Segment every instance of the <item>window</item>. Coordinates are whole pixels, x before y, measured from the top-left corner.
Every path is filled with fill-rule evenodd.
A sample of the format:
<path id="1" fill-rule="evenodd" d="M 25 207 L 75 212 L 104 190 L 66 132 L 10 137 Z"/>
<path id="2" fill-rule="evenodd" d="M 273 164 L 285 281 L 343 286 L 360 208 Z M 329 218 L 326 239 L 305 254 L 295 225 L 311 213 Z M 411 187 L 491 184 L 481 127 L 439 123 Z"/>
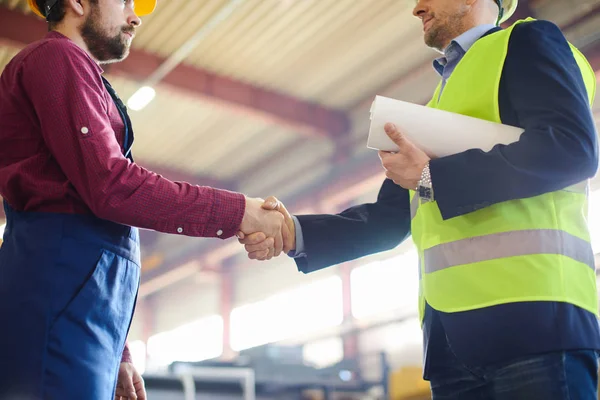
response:
<path id="1" fill-rule="evenodd" d="M 361 319 L 396 310 L 401 310 L 411 314 L 418 312 L 418 287 L 419 283 L 418 272 L 418 257 L 415 248 L 401 255 L 386 260 L 374 262 L 354 269 L 351 274 L 352 313 L 355 318 Z"/>
<path id="2" fill-rule="evenodd" d="M 167 365 L 175 361 L 199 361 L 219 357 L 223 351 L 223 321 L 221 316 L 215 315 L 182 326 L 170 331 L 160 333 L 149 338 L 148 343 L 148 355 L 153 365 Z"/>
<path id="3" fill-rule="evenodd" d="M 138 372 L 142 375 L 145 371 L 146 367 L 146 346 L 144 342 L 140 340 L 136 340 L 138 341 L 133 341 L 128 343 L 128 348 L 129 348 L 133 364 Z"/>
<path id="4" fill-rule="evenodd" d="M 343 341 L 341 337 L 334 337 L 308 343 L 303 346 L 303 354 L 304 362 L 317 368 L 323 368 L 331 366 L 343 360 L 344 354 Z"/>
<path id="5" fill-rule="evenodd" d="M 258 302 L 241 306 L 233 310 L 231 314 L 231 345 L 234 350 L 238 351 L 302 335 L 341 324 L 343 318 L 342 297 L 342 283 L 339 277 L 335 276 L 324 280 L 302 286 L 298 288 L 280 293 Z"/>

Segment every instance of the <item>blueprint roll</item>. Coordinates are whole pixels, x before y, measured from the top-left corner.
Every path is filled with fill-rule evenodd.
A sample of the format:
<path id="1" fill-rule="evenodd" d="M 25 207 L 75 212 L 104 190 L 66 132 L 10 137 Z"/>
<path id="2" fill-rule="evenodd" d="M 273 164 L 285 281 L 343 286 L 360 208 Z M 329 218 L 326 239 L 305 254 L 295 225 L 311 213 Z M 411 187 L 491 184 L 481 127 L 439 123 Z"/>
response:
<path id="1" fill-rule="evenodd" d="M 480 149 L 486 152 L 490 150 L 497 144 L 508 144 L 518 141 L 523 129 L 420 105 L 380 96 L 376 96 L 371 108 L 370 125 L 367 147 L 372 149 L 393 152 L 397 151 L 398 147 L 387 135 L 384 130 L 385 123 L 393 123 L 408 139 L 432 158 L 437 158 L 459 153 L 471 149 Z"/>

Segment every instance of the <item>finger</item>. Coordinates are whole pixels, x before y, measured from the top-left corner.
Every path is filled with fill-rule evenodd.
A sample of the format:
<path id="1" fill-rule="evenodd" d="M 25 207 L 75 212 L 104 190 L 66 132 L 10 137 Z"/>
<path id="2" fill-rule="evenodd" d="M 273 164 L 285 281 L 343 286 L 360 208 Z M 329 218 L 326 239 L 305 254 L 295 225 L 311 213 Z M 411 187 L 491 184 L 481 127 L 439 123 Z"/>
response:
<path id="1" fill-rule="evenodd" d="M 279 202 L 278 207 L 279 212 L 283 214 L 284 218 L 284 221 L 288 228 L 290 233 L 294 231 L 295 229 L 294 221 L 291 215 L 286 208 L 283 203 Z"/>
<path id="2" fill-rule="evenodd" d="M 137 400 L 136 390 L 135 389 L 132 378 L 130 377 L 125 378 L 127 379 L 123 379 L 123 387 L 125 391 L 125 394 L 120 396 L 123 396 L 128 397 L 129 400 Z"/>
<path id="3" fill-rule="evenodd" d="M 397 176 L 393 173 L 389 171 L 385 171 L 387 172 L 385 174 L 387 178 L 394 181 L 395 183 L 397 179 Z"/>
<path id="4" fill-rule="evenodd" d="M 267 238 L 264 232 L 256 232 L 249 235 L 245 236 L 245 238 L 239 240 L 240 243 L 246 245 L 254 245 L 262 242 L 266 240 Z"/>
<path id="5" fill-rule="evenodd" d="M 245 250 L 249 253 L 260 251 L 269 250 L 269 249 L 274 247 L 274 238 L 268 238 L 265 240 L 257 244 L 249 244 L 245 245 Z"/>
<path id="6" fill-rule="evenodd" d="M 286 230 L 282 230 L 283 234 L 283 250 L 286 254 L 293 250 L 295 246 L 295 226 L 294 221 L 290 214 L 286 208 L 283 203 L 279 202 L 278 208 L 279 212 L 283 214 L 284 218 L 285 225 L 287 229 Z"/>
<path id="7" fill-rule="evenodd" d="M 282 251 L 286 254 L 290 252 L 292 249 L 293 245 L 293 241 L 291 237 L 291 232 L 286 222 L 282 227 L 282 233 L 283 247 Z"/>
<path id="8" fill-rule="evenodd" d="M 380 150 L 379 152 L 378 150 L 378 155 L 380 159 L 382 161 L 387 158 L 394 155 L 394 153 Z"/>
<path id="9" fill-rule="evenodd" d="M 261 251 L 250 253 L 248 254 L 248 258 L 254 260 L 259 260 L 263 259 L 267 256 L 269 252 L 268 250 L 263 250 L 265 251 Z"/>
<path id="10" fill-rule="evenodd" d="M 277 208 L 278 211 L 283 215 L 286 222 L 287 223 L 292 220 L 291 216 L 286 208 L 283 203 L 282 203 L 278 201 Z"/>
<path id="11" fill-rule="evenodd" d="M 266 250 L 259 255 L 257 259 L 257 260 L 262 261 L 268 260 L 269 255 L 272 251 L 272 247 L 271 249 Z"/>
<path id="12" fill-rule="evenodd" d="M 262 260 L 263 261 L 271 260 L 274 256 L 274 248 L 271 248 L 268 253 Z"/>
<path id="13" fill-rule="evenodd" d="M 240 231 L 238 232 L 237 232 L 236 236 L 237 236 L 239 240 L 243 240 L 245 238 L 245 234 L 241 231 Z"/>
<path id="14" fill-rule="evenodd" d="M 405 136 L 400 133 L 395 125 L 391 123 L 387 123 L 384 128 L 386 133 L 394 143 L 395 143 L 400 147 L 398 148 L 406 147 L 409 143 L 405 137 Z"/>
<path id="15" fill-rule="evenodd" d="M 273 258 L 274 256 L 274 249 L 271 249 L 269 252 L 269 254 L 267 258 L 269 260 Z"/>
<path id="16" fill-rule="evenodd" d="M 274 248 L 274 256 L 278 257 L 281 253 L 283 250 L 283 239 L 282 230 L 278 231 L 274 238 L 275 239 Z M 282 227 L 286 225 L 284 224 L 283 223 Z"/>
<path id="17" fill-rule="evenodd" d="M 136 393 L 138 397 L 138 400 L 146 400 L 147 398 L 144 381 L 140 376 L 136 382 L 134 384 L 135 390 L 136 388 Z"/>
<path id="18" fill-rule="evenodd" d="M 278 208 L 279 202 L 277 198 L 273 196 L 269 196 L 264 202 L 262 208 L 263 206 L 263 209 L 271 210 L 275 210 Z"/>

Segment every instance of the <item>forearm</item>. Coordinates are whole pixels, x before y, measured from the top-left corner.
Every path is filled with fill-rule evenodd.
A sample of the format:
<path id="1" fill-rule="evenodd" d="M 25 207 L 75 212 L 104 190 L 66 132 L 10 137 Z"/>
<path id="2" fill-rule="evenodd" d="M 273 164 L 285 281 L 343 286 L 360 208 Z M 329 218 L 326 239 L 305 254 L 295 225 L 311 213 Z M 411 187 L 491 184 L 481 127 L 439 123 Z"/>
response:
<path id="1" fill-rule="evenodd" d="M 405 240 L 410 234 L 410 213 L 408 192 L 387 179 L 380 192 L 376 203 L 366 204 L 355 206 L 335 215 L 320 215 L 298 216 L 299 225 L 304 241 L 304 249 L 301 249 L 306 256 L 294 258 L 301 272 L 307 273 L 372 254 L 392 249 Z"/>
<path id="2" fill-rule="evenodd" d="M 135 164 L 128 163 L 126 159 L 120 159 L 111 171 L 106 173 L 106 178 L 95 185 L 83 176 L 79 183 L 85 200 L 96 216 L 123 224 L 167 233 L 180 234 L 189 236 L 229 238 L 236 234 L 239 229 L 245 210 L 245 198 L 242 194 L 206 187 L 197 186 L 182 182 L 172 182 Z M 86 194 L 85 187 L 91 188 Z"/>
<path id="3" fill-rule="evenodd" d="M 477 150 L 470 150 L 461 154 L 431 161 L 430 166 L 435 198 L 443 218 L 446 219 L 466 214 L 497 203 L 522 198 L 527 198 L 562 189 L 594 176 L 597 166 L 597 157 L 591 147 L 587 148 L 565 143 L 569 138 L 552 138 L 550 133 L 540 134 L 537 139 L 529 140 L 525 138 L 517 143 L 507 146 L 498 146 L 488 153 Z"/>

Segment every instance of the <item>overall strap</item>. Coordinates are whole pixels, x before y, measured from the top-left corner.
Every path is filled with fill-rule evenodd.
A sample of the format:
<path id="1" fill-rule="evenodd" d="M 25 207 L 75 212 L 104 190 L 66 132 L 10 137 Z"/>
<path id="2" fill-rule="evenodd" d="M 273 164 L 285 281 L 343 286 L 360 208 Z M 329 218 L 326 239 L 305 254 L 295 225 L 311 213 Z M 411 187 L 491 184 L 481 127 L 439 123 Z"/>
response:
<path id="1" fill-rule="evenodd" d="M 108 81 L 103 76 L 102 79 L 103 83 L 114 102 L 120 114 L 122 119 L 125 126 L 125 131 L 123 149 L 123 153 L 129 160 L 133 162 L 133 158 L 131 153 L 131 149 L 133 144 L 134 138 L 133 130 L 131 121 L 127 112 L 127 108 L 123 102 L 119 97 L 114 89 Z"/>

